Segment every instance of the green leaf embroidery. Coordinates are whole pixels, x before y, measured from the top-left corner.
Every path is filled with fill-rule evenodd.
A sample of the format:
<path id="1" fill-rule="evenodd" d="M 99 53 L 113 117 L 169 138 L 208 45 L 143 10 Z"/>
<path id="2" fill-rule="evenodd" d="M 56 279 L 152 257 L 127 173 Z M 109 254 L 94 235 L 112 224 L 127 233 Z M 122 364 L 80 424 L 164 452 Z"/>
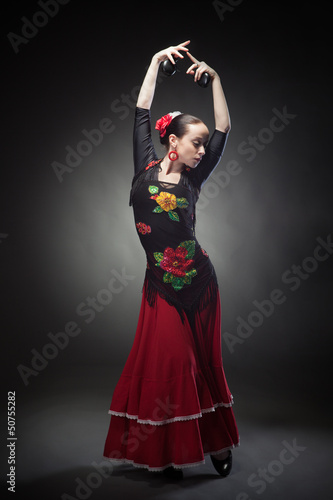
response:
<path id="1" fill-rule="evenodd" d="M 184 283 L 187 284 L 191 284 L 192 278 L 193 277 L 197 275 L 197 271 L 194 269 L 192 269 L 192 270 L 186 273 L 184 278 Z"/>
<path id="2" fill-rule="evenodd" d="M 162 261 L 163 259 L 163 253 L 161 252 L 154 252 L 154 257 L 157 261 L 158 263 Z M 156 265 L 158 265 L 157 263 Z"/>
<path id="3" fill-rule="evenodd" d="M 176 200 L 178 209 L 179 208 L 184 208 L 188 207 L 189 203 L 187 199 L 184 197 L 180 198 L 177 198 Z"/>
<path id="4" fill-rule="evenodd" d="M 191 277 L 191 278 L 197 275 L 197 273 L 196 269 L 193 268 L 193 269 L 186 273 L 186 275 Z"/>
<path id="5" fill-rule="evenodd" d="M 188 253 L 186 257 L 186 259 L 192 259 L 195 253 L 195 241 L 193 240 L 186 240 L 188 241 L 181 242 L 179 246 L 181 247 L 185 247 L 187 249 Z"/>
<path id="6" fill-rule="evenodd" d="M 151 194 L 155 194 L 158 193 L 159 189 L 157 186 L 150 185 L 148 189 Z"/>
<path id="7" fill-rule="evenodd" d="M 159 213 L 163 212 L 163 208 L 161 206 L 157 206 L 153 211 L 155 213 Z"/>
<path id="8" fill-rule="evenodd" d="M 184 278 L 179 277 L 175 277 L 172 282 L 172 285 L 176 292 L 183 288 L 184 284 Z"/>
<path id="9" fill-rule="evenodd" d="M 175 221 L 179 221 L 179 217 L 177 213 L 173 211 L 169 210 L 168 214 L 170 219 Z"/>
<path id="10" fill-rule="evenodd" d="M 163 276 L 163 281 L 166 283 L 172 283 L 173 279 L 174 279 L 174 275 L 171 275 L 173 274 L 169 272 L 165 272 Z"/>

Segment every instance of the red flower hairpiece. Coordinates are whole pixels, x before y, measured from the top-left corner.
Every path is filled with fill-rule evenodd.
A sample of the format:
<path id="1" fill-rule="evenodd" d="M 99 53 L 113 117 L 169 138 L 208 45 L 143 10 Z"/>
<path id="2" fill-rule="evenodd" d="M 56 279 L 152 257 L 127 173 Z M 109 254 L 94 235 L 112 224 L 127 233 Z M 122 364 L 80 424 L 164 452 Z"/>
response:
<path id="1" fill-rule="evenodd" d="M 169 125 L 171 122 L 173 118 L 170 114 L 165 114 L 167 115 L 162 116 L 156 123 L 155 129 L 159 130 L 161 138 L 162 137 L 164 137 L 166 133 L 166 129 Z"/>

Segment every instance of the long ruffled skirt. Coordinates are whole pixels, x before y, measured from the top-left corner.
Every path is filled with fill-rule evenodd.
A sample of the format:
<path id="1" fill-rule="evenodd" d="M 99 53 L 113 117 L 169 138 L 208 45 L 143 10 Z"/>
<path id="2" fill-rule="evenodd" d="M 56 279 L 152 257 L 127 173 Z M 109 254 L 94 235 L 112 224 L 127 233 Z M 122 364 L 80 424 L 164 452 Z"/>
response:
<path id="1" fill-rule="evenodd" d="M 232 408 L 233 400 L 224 375 L 221 352 L 221 318 L 220 295 L 201 311 L 196 312 L 193 320 L 189 321 L 187 317 L 182 321 L 176 309 L 158 295 L 153 307 L 148 304 L 144 286 L 138 324 L 133 345 L 113 395 L 110 409 L 111 419 L 104 450 L 104 457 L 115 464 L 128 463 L 155 471 L 162 470 L 172 465 L 176 468 L 183 468 L 204 463 L 204 454 L 216 454 L 222 451 L 233 448 L 239 444 L 239 436 Z"/>

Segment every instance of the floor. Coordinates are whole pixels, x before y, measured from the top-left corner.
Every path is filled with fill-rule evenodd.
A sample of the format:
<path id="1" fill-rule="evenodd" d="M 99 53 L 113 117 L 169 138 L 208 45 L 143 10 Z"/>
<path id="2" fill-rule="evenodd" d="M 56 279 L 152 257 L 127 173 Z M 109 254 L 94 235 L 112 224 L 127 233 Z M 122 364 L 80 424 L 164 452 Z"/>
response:
<path id="1" fill-rule="evenodd" d="M 208 457 L 204 465 L 185 470 L 183 480 L 178 482 L 166 479 L 162 475 L 127 466 L 110 467 L 100 459 L 97 448 L 90 451 L 91 462 L 74 468 L 68 468 L 36 478 L 32 481 L 18 485 L 18 491 L 32 498 L 60 499 L 84 498 L 126 500 L 142 499 L 177 500 L 223 499 L 246 500 L 259 498 L 273 500 L 277 499 L 328 500 L 332 498 L 331 447 L 323 434 L 310 432 L 305 429 L 290 430 L 278 429 L 265 429 L 252 426 L 241 425 L 245 437 L 242 446 L 234 452 L 234 465 L 231 475 L 227 478 L 222 478 L 217 475 Z M 293 451 L 281 453 L 290 446 Z M 92 462 L 98 464 L 96 469 Z"/>
<path id="2" fill-rule="evenodd" d="M 307 419 L 299 419 L 300 407 L 284 405 L 262 398 L 261 411 L 257 404 L 257 414 L 245 397 L 236 399 L 234 409 L 240 433 L 241 445 L 233 451 L 233 468 L 229 477 L 223 479 L 217 474 L 208 455 L 205 464 L 185 469 L 183 481 L 173 481 L 160 474 L 126 465 L 114 467 L 103 459 L 102 452 L 109 421 L 109 391 L 87 378 L 86 390 L 73 396 L 75 386 L 79 387 L 78 380 L 56 385 L 50 395 L 46 378 L 37 392 L 32 387 L 29 399 L 21 403 L 20 412 L 25 417 L 18 420 L 16 499 L 26 498 L 51 500 L 55 499 L 68 500 L 78 499 L 143 500 L 149 499 L 164 500 L 251 500 L 256 499 L 315 500 L 331 500 L 333 496 L 333 484 L 331 471 L 333 435 L 329 420 L 318 424 L 309 412 Z"/>

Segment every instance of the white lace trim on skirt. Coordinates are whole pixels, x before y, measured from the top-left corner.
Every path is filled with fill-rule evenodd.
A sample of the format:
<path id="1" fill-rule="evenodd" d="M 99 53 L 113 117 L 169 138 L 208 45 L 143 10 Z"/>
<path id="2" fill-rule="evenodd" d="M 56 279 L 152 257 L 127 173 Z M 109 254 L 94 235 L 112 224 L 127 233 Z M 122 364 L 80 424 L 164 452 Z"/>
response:
<path id="1" fill-rule="evenodd" d="M 183 469 L 201 465 L 205 463 L 205 459 L 197 462 L 184 464 L 175 464 L 172 462 L 160 467 L 151 467 L 146 464 L 140 464 L 136 463 L 132 460 L 126 459 L 125 458 L 121 459 L 111 458 L 104 456 L 103 458 L 115 465 L 129 464 L 135 467 L 148 469 L 150 471 L 155 472 L 159 472 L 164 470 L 169 467 L 172 467 L 176 469 Z M 213 455 L 221 453 L 225 451 L 233 449 L 239 446 L 240 444 L 239 442 L 237 443 L 217 451 L 207 452 L 203 455 Z"/>
<path id="2" fill-rule="evenodd" d="M 218 407 L 231 407 L 233 404 L 233 399 L 231 396 L 231 403 L 217 403 L 212 407 L 205 409 L 201 409 L 200 413 L 184 416 L 180 416 L 160 421 L 155 421 L 148 419 L 139 419 L 137 415 L 131 415 L 127 413 L 123 412 L 118 412 L 113 410 L 109 410 L 108 413 L 112 415 L 123 417 L 130 419 L 137 420 L 137 422 L 142 424 L 159 425 L 163 425 L 174 422 L 179 421 L 183 421 L 192 420 L 197 418 L 201 418 L 204 413 L 213 412 Z"/>

